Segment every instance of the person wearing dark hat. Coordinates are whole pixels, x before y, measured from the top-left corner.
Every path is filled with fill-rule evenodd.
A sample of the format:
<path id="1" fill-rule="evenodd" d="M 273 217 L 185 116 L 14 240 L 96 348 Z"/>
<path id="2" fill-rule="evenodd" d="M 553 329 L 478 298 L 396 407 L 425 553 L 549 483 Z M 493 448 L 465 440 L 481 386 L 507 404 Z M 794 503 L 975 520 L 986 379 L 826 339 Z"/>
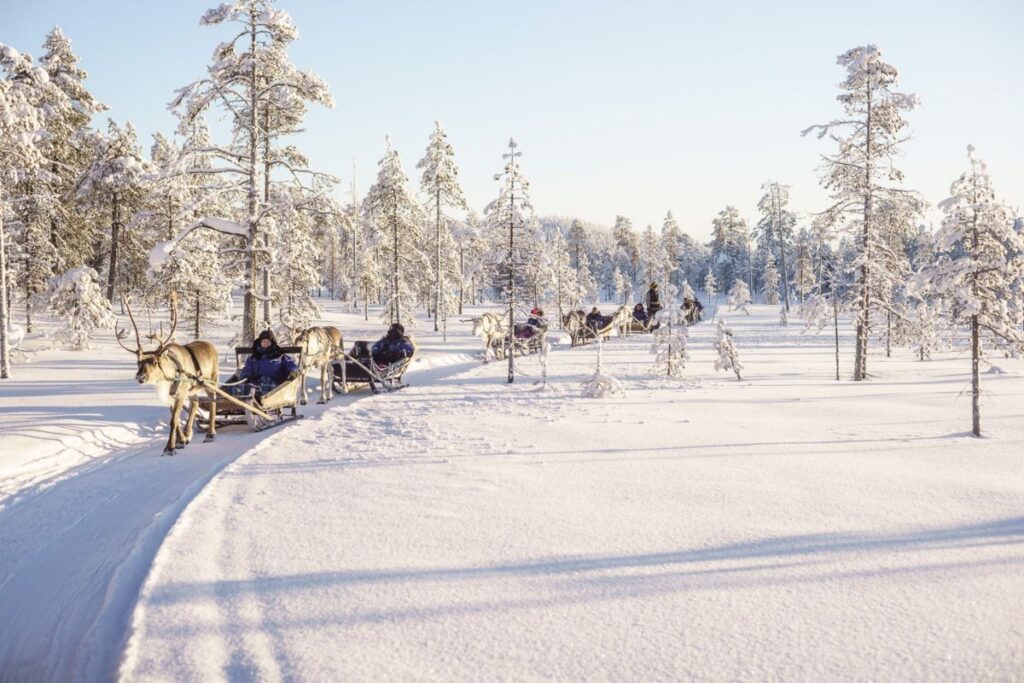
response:
<path id="1" fill-rule="evenodd" d="M 372 348 L 372 357 L 375 362 L 383 364 L 390 364 L 414 355 L 414 346 L 405 333 L 404 326 L 399 323 L 393 323 L 385 336 L 376 342 Z"/>
<path id="2" fill-rule="evenodd" d="M 585 321 L 588 328 L 596 331 L 604 327 L 605 323 L 605 319 L 596 306 L 595 306 L 587 316 Z"/>
<path id="3" fill-rule="evenodd" d="M 651 283 L 650 287 L 646 295 L 646 303 L 648 318 L 652 320 L 655 315 L 662 307 L 660 302 L 657 283 Z"/>
<path id="4" fill-rule="evenodd" d="M 254 341 L 252 347 L 252 352 L 247 359 L 243 368 L 239 375 L 239 379 L 256 386 L 264 393 L 287 380 L 299 370 L 297 363 L 289 355 L 282 352 L 272 331 L 268 329 L 260 333 Z"/>
<path id="5" fill-rule="evenodd" d="M 637 303 L 634 308 L 632 314 L 635 321 L 646 327 L 649 319 L 647 314 L 645 311 L 643 303 Z"/>

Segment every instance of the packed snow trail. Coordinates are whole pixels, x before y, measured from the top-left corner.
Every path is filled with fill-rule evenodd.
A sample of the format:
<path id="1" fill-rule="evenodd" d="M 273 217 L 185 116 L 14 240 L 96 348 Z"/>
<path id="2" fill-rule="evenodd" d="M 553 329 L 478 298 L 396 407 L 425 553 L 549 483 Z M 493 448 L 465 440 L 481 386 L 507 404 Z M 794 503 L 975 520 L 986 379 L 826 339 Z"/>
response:
<path id="1" fill-rule="evenodd" d="M 135 599 L 158 548 L 182 510 L 223 467 L 250 449 L 260 449 L 291 427 L 254 435 L 244 426 L 224 428 L 214 443 L 204 443 L 200 432 L 189 446 L 170 457 L 161 457 L 167 433 L 156 425 L 167 416 L 166 408 L 154 406 L 153 390 L 133 383 L 134 359 L 106 343 L 109 359 L 47 352 L 53 357 L 26 369 L 39 376 L 0 387 L 0 409 L 9 411 L 0 422 L 0 454 L 3 458 L 0 482 L 0 681 L 105 681 L 115 675 Z M 410 376 L 436 377 L 475 361 L 456 343 L 441 353 L 428 352 L 414 363 Z M 312 418 L 329 408 L 364 399 L 368 391 L 338 397 L 327 406 L 307 405 L 299 411 Z M 79 374 L 77 384 L 66 381 L 66 366 L 79 362 L 90 371 Z M 44 391 L 64 391 L 64 406 L 48 405 Z M 57 364 L 61 382 L 44 380 L 47 364 Z M 380 332 L 374 329 L 362 335 L 372 339 Z M 346 321 L 351 331 L 362 321 Z M 90 388 L 105 395 L 89 395 Z"/>
<path id="2" fill-rule="evenodd" d="M 989 382 L 990 440 L 962 436 L 961 363 L 916 364 L 903 359 L 885 365 L 896 375 L 858 384 L 829 381 L 832 359 L 828 341 L 777 328 L 775 311 L 734 323 L 750 382 L 711 373 L 713 325 L 694 327 L 686 381 L 679 383 L 650 379 L 649 337 L 615 340 L 605 346 L 605 368 L 627 386 L 628 397 L 594 402 L 579 398 L 579 382 L 593 373 L 593 347 L 553 354 L 547 392 L 527 382 L 506 386 L 501 364 L 479 367 L 330 411 L 234 461 L 194 500 L 167 537 L 139 599 L 121 673 L 124 681 L 283 680 L 922 680 L 1012 680 L 1024 669 L 1024 584 L 1024 482 L 1018 460 L 1024 432 L 1019 420 L 1020 365 Z M 535 359 L 521 365 L 536 378 Z"/>

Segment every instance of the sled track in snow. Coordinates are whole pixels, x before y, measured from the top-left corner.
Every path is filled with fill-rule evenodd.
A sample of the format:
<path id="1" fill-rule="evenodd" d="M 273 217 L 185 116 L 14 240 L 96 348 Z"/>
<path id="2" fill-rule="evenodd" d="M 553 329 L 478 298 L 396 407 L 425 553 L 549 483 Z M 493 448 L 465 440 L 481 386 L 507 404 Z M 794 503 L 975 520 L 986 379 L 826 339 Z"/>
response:
<path id="1" fill-rule="evenodd" d="M 19 492 L 0 512 L 0 657 L 0 682 L 109 680 L 116 676 L 135 603 L 161 543 L 189 503 L 227 466 L 246 453 L 265 446 L 290 428 L 259 434 L 229 428 L 208 445 L 198 440 L 172 457 L 161 457 L 164 439 L 157 438 L 58 478 Z M 470 369 L 480 361 L 459 355 L 436 367 L 412 368 L 409 374 L 423 384 Z M 371 393 L 358 391 L 324 406 L 307 405 L 306 416 L 315 417 L 329 409 L 342 409 Z"/>

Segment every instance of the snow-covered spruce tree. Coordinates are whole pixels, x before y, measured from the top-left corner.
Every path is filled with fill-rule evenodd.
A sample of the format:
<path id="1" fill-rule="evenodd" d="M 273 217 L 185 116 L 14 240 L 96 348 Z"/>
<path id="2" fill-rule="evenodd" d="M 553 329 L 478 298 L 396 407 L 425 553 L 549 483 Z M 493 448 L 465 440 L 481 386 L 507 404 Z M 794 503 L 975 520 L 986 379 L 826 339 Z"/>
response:
<path id="1" fill-rule="evenodd" d="M 743 275 L 749 233 L 746 222 L 739 214 L 738 210 L 732 206 L 728 206 L 717 215 L 712 224 L 711 256 L 717 281 L 725 283 L 731 282 Z"/>
<path id="2" fill-rule="evenodd" d="M 766 252 L 773 252 L 779 256 L 776 262 L 781 269 L 781 278 L 784 307 L 789 311 L 789 277 L 786 262 L 786 253 L 792 248 L 793 233 L 796 222 L 796 216 L 786 208 L 790 201 L 789 186 L 770 181 L 762 185 L 763 195 L 756 206 L 762 215 L 756 227 L 759 237 L 759 247 Z"/>
<path id="3" fill-rule="evenodd" d="M 717 306 L 718 283 L 713 271 L 710 267 L 705 276 L 703 286 L 706 295 L 708 299 L 708 303 L 712 308 L 712 320 L 714 317 Z"/>
<path id="4" fill-rule="evenodd" d="M 780 301 L 779 298 L 779 274 L 772 251 L 767 251 L 765 257 L 765 263 L 762 275 L 763 284 L 761 293 L 763 298 L 763 302 L 768 305 L 778 305 Z"/>
<path id="5" fill-rule="evenodd" d="M 952 184 L 949 197 L 939 204 L 945 216 L 937 237 L 939 253 L 932 267 L 926 270 L 919 282 L 925 290 L 949 297 L 953 320 L 969 325 L 971 338 L 972 380 L 972 434 L 981 437 L 979 368 L 984 344 L 1005 350 L 1015 355 L 1024 352 L 1024 335 L 1008 304 L 1013 299 L 1013 288 L 1024 276 L 1024 259 L 1007 257 L 1014 251 L 1019 254 L 1024 250 L 1024 241 L 1014 229 L 1010 211 L 996 197 L 985 164 L 975 156 L 973 146 L 968 146 L 970 168 Z"/>
<path id="6" fill-rule="evenodd" d="M 854 381 L 864 380 L 867 375 L 867 359 L 870 330 L 870 313 L 874 303 L 873 284 L 876 246 L 883 238 L 880 233 L 883 228 L 875 212 L 879 201 L 899 202 L 911 195 L 906 191 L 893 185 L 902 181 L 903 174 L 893 165 L 906 138 L 903 113 L 916 107 L 917 98 L 895 90 L 898 74 L 896 68 L 884 62 L 879 49 L 874 44 L 851 49 L 837 57 L 837 63 L 846 69 L 847 77 L 840 85 L 842 92 L 837 98 L 844 108 L 845 117 L 825 124 L 812 126 L 803 131 L 804 136 L 815 130 L 819 139 L 828 135 L 839 147 L 835 155 L 823 155 L 822 185 L 831 192 L 833 204 L 825 210 L 829 224 L 842 226 L 847 232 L 856 236 L 857 259 L 854 303 L 856 330 Z"/>
<path id="7" fill-rule="evenodd" d="M 91 162 L 91 116 L 107 108 L 96 100 L 83 84 L 88 75 L 79 65 L 70 42 L 59 27 L 54 27 L 46 36 L 39 64 L 47 72 L 49 88 L 41 89 L 39 104 L 44 113 L 46 133 L 42 146 L 45 159 L 45 192 L 51 199 L 48 206 L 49 238 L 56 253 L 55 268 L 66 269 L 81 265 L 92 258 L 91 248 L 95 240 L 93 224 L 71 203 L 77 181 Z"/>
<path id="8" fill-rule="evenodd" d="M 639 242 L 641 266 L 644 277 L 643 284 L 645 288 L 658 281 L 658 276 L 661 270 L 662 262 L 662 253 L 660 241 L 652 226 L 648 225 L 640 236 Z"/>
<path id="9" fill-rule="evenodd" d="M 477 288 L 475 284 L 484 265 L 484 258 L 487 251 L 485 236 L 481 230 L 478 218 L 474 212 L 470 211 L 465 220 L 457 225 L 452 234 L 458 251 L 459 267 L 459 302 L 458 313 L 462 315 L 464 302 L 469 301 L 475 304 L 477 300 Z"/>
<path id="10" fill-rule="evenodd" d="M 10 338 L 11 326 L 9 306 L 8 271 L 5 218 L 11 209 L 12 189 L 18 182 L 31 175 L 45 160 L 39 146 L 42 137 L 43 115 L 34 105 L 34 88 L 48 78 L 42 69 L 33 67 L 30 60 L 12 48 L 0 43 L 0 66 L 4 74 L 0 81 L 0 379 L 10 378 Z"/>
<path id="11" fill-rule="evenodd" d="M 404 171 L 397 151 L 392 148 L 390 140 L 386 138 L 386 151 L 379 163 L 379 169 L 376 183 L 370 188 L 364 201 L 364 214 L 375 223 L 383 238 L 381 242 L 383 274 L 386 280 L 388 293 L 383 316 L 388 323 L 414 324 L 413 307 L 416 287 L 415 281 L 420 271 L 415 270 L 425 258 L 420 249 L 423 215 L 420 207 L 408 189 L 408 179 Z"/>
<path id="12" fill-rule="evenodd" d="M 549 243 L 549 247 L 554 279 L 553 287 L 558 315 L 559 325 L 563 324 L 564 316 L 580 303 L 575 299 L 578 294 L 577 270 L 572 266 L 572 259 L 568 245 L 560 232 L 556 231 Z"/>
<path id="13" fill-rule="evenodd" d="M 597 352 L 595 373 L 590 379 L 583 383 L 582 398 L 612 398 L 625 396 L 625 389 L 620 381 L 603 370 L 603 341 L 601 335 L 597 335 Z"/>
<path id="14" fill-rule="evenodd" d="M 318 257 L 321 247 L 314 240 L 315 215 L 305 209 L 303 189 L 295 186 L 274 188 L 271 193 L 266 234 L 270 239 L 272 259 L 270 265 L 270 274 L 274 282 L 279 283 L 272 291 L 273 302 L 281 312 L 281 317 L 294 327 L 308 327 L 322 312 L 311 294 L 322 282 L 323 275 Z"/>
<path id="15" fill-rule="evenodd" d="M 815 269 L 812 255 L 814 247 L 813 235 L 805 228 L 800 230 L 796 238 L 794 247 L 795 255 L 793 270 L 794 276 L 793 285 L 801 304 L 807 295 L 813 291 L 816 285 Z"/>
<path id="16" fill-rule="evenodd" d="M 616 219 L 612 234 L 616 244 L 621 249 L 624 260 L 623 269 L 630 274 L 630 281 L 635 291 L 638 281 L 640 260 L 638 236 L 633 229 L 632 223 L 629 218 L 619 215 Z"/>
<path id="17" fill-rule="evenodd" d="M 514 383 L 514 355 L 511 351 L 515 311 L 521 296 L 517 290 L 517 269 L 525 260 L 530 248 L 529 239 L 533 232 L 532 206 L 529 199 L 529 182 L 523 177 L 518 160 L 521 156 L 516 142 L 510 138 L 507 152 L 502 155 L 506 162 L 503 172 L 494 175 L 495 179 L 502 183 L 498 197 L 485 208 L 490 232 L 495 236 L 501 258 L 497 265 L 503 294 L 507 308 L 508 350 L 508 383 Z"/>
<path id="18" fill-rule="evenodd" d="M 685 363 L 690 358 L 686 349 L 688 337 L 687 328 L 682 319 L 677 305 L 676 287 L 670 284 L 666 286 L 664 303 L 667 313 L 662 324 L 655 330 L 650 351 L 655 357 L 654 366 L 654 372 L 658 375 L 663 375 L 673 379 L 678 379 L 682 377 Z"/>
<path id="19" fill-rule="evenodd" d="M 118 290 L 128 284 L 130 271 L 124 264 L 129 261 L 135 264 L 145 261 L 145 248 L 137 233 L 126 229 L 127 221 L 141 208 L 145 193 L 145 178 L 153 172 L 153 166 L 143 157 L 133 125 L 129 122 L 122 128 L 109 119 L 107 134 L 94 136 L 92 161 L 78 186 L 78 196 L 89 204 L 109 216 L 110 228 L 107 244 L 106 296 L 111 301 L 115 300 Z"/>
<path id="20" fill-rule="evenodd" d="M 742 280 L 737 278 L 734 283 L 728 294 L 727 301 L 730 305 L 732 311 L 741 311 L 749 315 L 747 307 L 751 302 L 751 295 L 747 284 Z"/>
<path id="21" fill-rule="evenodd" d="M 207 76 L 180 89 L 170 106 L 178 111 L 184 128 L 197 116 L 214 107 L 223 107 L 232 123 L 233 139 L 228 145 L 212 145 L 206 150 L 215 156 L 218 163 L 204 174 L 228 174 L 234 186 L 244 193 L 244 200 L 234 210 L 246 227 L 242 252 L 244 300 L 242 337 L 247 340 L 255 337 L 258 299 L 259 254 L 267 254 L 268 247 L 260 233 L 260 222 L 267 212 L 258 184 L 261 174 L 269 183 L 268 164 L 287 173 L 293 179 L 305 169 L 296 167 L 290 147 L 275 155 L 266 138 L 270 129 L 283 134 L 297 131 L 307 101 L 330 107 L 333 101 L 323 81 L 311 73 L 299 70 L 286 59 L 286 48 L 299 35 L 288 14 L 273 7 L 272 0 L 236 0 L 205 12 L 200 22 L 204 25 L 235 24 L 239 29 L 232 39 L 217 45 Z"/>
<path id="22" fill-rule="evenodd" d="M 613 284 L 616 301 L 625 304 L 629 303 L 626 297 L 627 291 L 627 285 L 626 280 L 618 267 L 616 267 L 613 276 Z"/>
<path id="23" fill-rule="evenodd" d="M 743 366 L 739 359 L 739 354 L 733 339 L 733 332 L 727 327 L 724 319 L 720 319 L 718 322 L 715 347 L 718 357 L 715 362 L 715 371 L 723 370 L 727 371 L 732 370 L 736 375 L 738 380 L 742 380 L 741 373 Z"/>
<path id="24" fill-rule="evenodd" d="M 458 168 L 455 162 L 454 150 L 439 122 L 435 122 L 435 128 L 429 140 L 424 157 L 417 164 L 417 169 L 422 169 L 421 190 L 426 197 L 426 211 L 433 219 L 434 224 L 432 268 L 433 274 L 433 292 L 434 330 L 438 331 L 438 320 L 450 312 L 451 297 L 448 283 L 459 270 L 454 258 L 456 254 L 451 248 L 452 237 L 447 218 L 444 214 L 445 207 L 469 210 L 458 180 Z"/>
<path id="25" fill-rule="evenodd" d="M 680 268 L 681 264 L 682 248 L 681 238 L 682 234 L 679 226 L 671 211 L 668 211 L 663 222 L 660 239 L 664 265 L 667 270 L 667 279 L 672 284 L 678 286 L 684 277 Z"/>
<path id="26" fill-rule="evenodd" d="M 80 266 L 52 279 L 47 295 L 51 312 L 65 320 L 65 324 L 59 334 L 72 350 L 84 350 L 90 348 L 89 342 L 95 330 L 113 328 L 115 321 L 109 300 L 105 298 L 97 282 L 98 276 L 94 270 L 86 266 Z"/>

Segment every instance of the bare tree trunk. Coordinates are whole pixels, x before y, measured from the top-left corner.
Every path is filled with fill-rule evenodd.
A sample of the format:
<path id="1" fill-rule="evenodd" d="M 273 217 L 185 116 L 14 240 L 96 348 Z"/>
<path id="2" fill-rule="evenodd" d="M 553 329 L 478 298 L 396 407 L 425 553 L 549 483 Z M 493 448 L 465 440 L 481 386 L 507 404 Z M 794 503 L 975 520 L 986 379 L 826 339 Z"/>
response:
<path id="1" fill-rule="evenodd" d="M 975 437 L 981 437 L 980 420 L 980 379 L 979 375 L 980 355 L 980 346 L 979 323 L 977 315 L 971 315 L 971 322 L 972 371 L 972 432 Z"/>
<path id="2" fill-rule="evenodd" d="M 515 292 L 514 233 L 514 218 L 515 214 L 514 203 L 514 189 L 510 195 L 509 253 L 508 251 L 509 271 L 508 312 L 509 321 L 508 332 L 508 340 L 506 352 L 508 359 L 508 371 L 507 382 L 511 384 L 514 380 L 514 314 Z M 514 156 L 512 159 L 514 164 Z"/>
<path id="3" fill-rule="evenodd" d="M 4 229 L 2 204 L 0 204 L 0 379 L 8 379 L 10 375 L 9 332 L 9 314 L 8 299 L 6 246 Z M 3 190 L 2 181 L 0 181 L 0 200 L 3 196 Z"/>
<path id="4" fill-rule="evenodd" d="M 834 288 L 835 284 L 833 282 L 833 290 L 832 294 L 833 304 L 834 326 L 835 348 L 835 358 L 836 380 L 840 381 L 840 366 L 839 343 L 839 331 L 838 318 L 839 312 L 837 295 Z"/>
<path id="5" fill-rule="evenodd" d="M 247 191 L 248 234 L 246 238 L 246 252 L 244 264 L 244 276 L 245 284 L 243 310 L 243 343 L 250 343 L 256 336 L 257 299 L 255 294 L 257 285 L 256 278 L 257 274 L 254 261 L 257 244 L 258 218 L 257 219 L 258 199 L 256 184 L 258 135 L 257 124 L 257 97 L 258 89 L 256 47 L 257 46 L 255 4 L 250 11 L 250 57 L 251 65 L 248 86 L 250 90 L 250 104 L 249 119 L 250 133 L 248 141 L 248 172 Z"/>
<path id="6" fill-rule="evenodd" d="M 865 190 L 862 235 L 862 246 L 860 274 L 860 288 L 858 299 L 858 316 L 857 320 L 854 380 L 861 381 L 867 378 L 867 363 L 870 305 L 870 273 L 869 266 L 872 250 L 870 224 L 872 216 L 872 137 L 871 133 L 872 119 L 871 96 L 870 85 L 868 85 L 867 96 L 865 167 Z"/>
<path id="7" fill-rule="evenodd" d="M 112 199 L 112 219 L 107 290 L 107 299 L 112 302 L 115 300 L 117 266 L 121 227 L 120 204 L 120 197 L 115 193 Z"/>

